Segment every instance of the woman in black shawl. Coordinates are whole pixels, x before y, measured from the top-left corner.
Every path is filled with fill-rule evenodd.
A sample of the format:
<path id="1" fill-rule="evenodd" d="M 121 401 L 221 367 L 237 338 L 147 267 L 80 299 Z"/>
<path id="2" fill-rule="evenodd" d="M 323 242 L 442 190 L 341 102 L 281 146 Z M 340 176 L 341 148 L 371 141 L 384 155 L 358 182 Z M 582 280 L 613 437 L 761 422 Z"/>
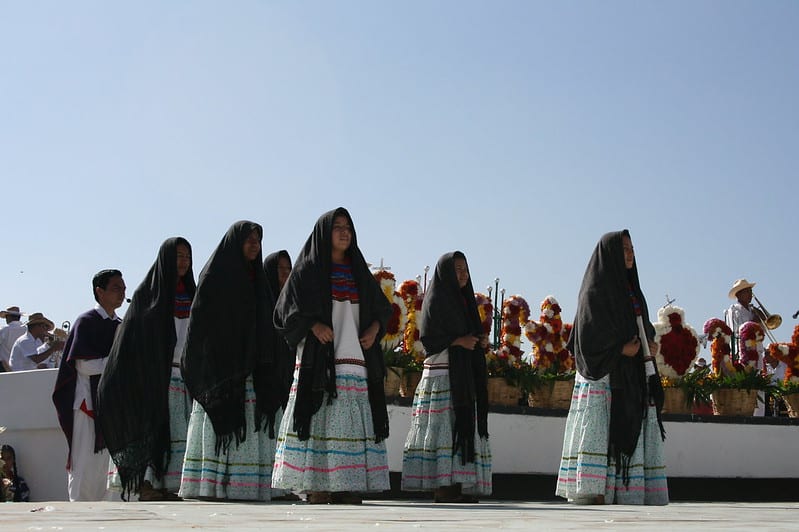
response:
<path id="1" fill-rule="evenodd" d="M 385 371 L 380 343 L 391 308 L 359 250 L 352 220 L 346 209 L 339 208 L 321 215 L 304 246 L 277 301 L 274 318 L 278 331 L 297 352 L 297 368 L 280 430 L 274 468 L 274 487 L 307 492 L 309 503 L 360 503 L 361 499 L 357 492 L 375 492 L 389 489 L 388 467 L 384 440 L 388 437 L 388 418 L 383 386 Z"/>
<path id="2" fill-rule="evenodd" d="M 420 328 L 421 340 L 428 355 L 424 362 L 424 371 L 414 397 L 412 423 L 403 452 L 402 489 L 410 491 L 434 491 L 435 502 L 477 502 L 477 495 L 489 495 L 492 490 L 491 454 L 487 428 L 487 399 L 485 353 L 488 340 L 481 330 L 480 321 L 466 258 L 461 251 L 444 254 L 437 263 L 433 278 L 425 294 L 422 308 Z"/>
<path id="3" fill-rule="evenodd" d="M 274 392 L 277 396 L 279 407 L 274 422 L 275 426 L 279 428 L 283 414 L 286 408 L 293 377 L 296 355 L 295 350 L 289 347 L 284 338 L 276 333 L 275 338 L 273 375 L 274 385 Z M 265 256 L 263 267 L 273 300 L 278 297 L 291 272 L 292 265 L 290 256 L 286 250 L 281 250 Z M 282 500 L 295 501 L 301 499 L 289 490 L 283 490 L 272 488 L 272 500 Z M 275 444 L 272 449 L 276 450 L 276 439 L 273 432 L 269 433 Z"/>
<path id="4" fill-rule="evenodd" d="M 293 377 L 296 354 L 281 335 L 275 335 L 276 344 L 275 348 L 274 365 L 275 381 L 278 388 L 279 402 L 281 407 L 285 412 Z M 286 250 L 280 250 L 267 256 L 264 261 L 264 269 L 271 294 L 277 299 L 291 272 L 292 266 L 290 256 Z M 276 421 L 278 427 L 280 422 Z"/>
<path id="5" fill-rule="evenodd" d="M 156 261 L 134 293 L 129 307 L 117 331 L 98 389 L 98 410 L 105 441 L 118 472 L 112 479 L 112 487 L 121 487 L 124 497 L 131 492 L 140 493 L 140 500 L 175 499 L 180 483 L 188 422 L 191 406 L 179 366 L 188 326 L 189 309 L 196 289 L 191 260 L 191 245 L 182 236 L 167 239 L 160 247 Z"/>
<path id="6" fill-rule="evenodd" d="M 588 264 L 579 295 L 578 306 L 568 347 L 576 357 L 577 369 L 576 383 L 565 431 L 562 457 L 556 491 L 557 495 L 579 504 L 641 504 L 662 505 L 668 503 L 668 491 L 665 473 L 663 446 L 664 433 L 659 417 L 663 402 L 663 394 L 654 360 L 657 345 L 653 341 L 655 333 L 649 319 L 646 302 L 640 288 L 634 252 L 629 232 L 625 230 L 606 234 L 601 238 Z"/>
<path id="7" fill-rule="evenodd" d="M 183 497 L 267 501 L 271 499 L 271 476 L 273 449 L 268 433 L 278 406 L 271 381 L 274 332 L 271 322 L 272 300 L 262 265 L 261 249 L 262 227 L 250 221 L 240 221 L 231 226 L 201 272 L 191 312 L 187 341 L 181 362 L 182 371 L 188 390 L 195 401 L 190 419 L 185 460 L 179 494 Z"/>

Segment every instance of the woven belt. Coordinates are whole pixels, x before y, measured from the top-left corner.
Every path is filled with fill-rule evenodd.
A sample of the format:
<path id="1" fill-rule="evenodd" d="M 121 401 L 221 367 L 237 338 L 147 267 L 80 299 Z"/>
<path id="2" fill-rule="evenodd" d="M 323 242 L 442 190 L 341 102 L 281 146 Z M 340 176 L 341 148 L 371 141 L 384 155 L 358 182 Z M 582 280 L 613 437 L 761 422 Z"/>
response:
<path id="1" fill-rule="evenodd" d="M 338 365 L 346 364 L 347 365 L 354 365 L 366 367 L 365 361 L 360 359 L 351 359 L 353 358 L 348 359 L 335 359 L 335 364 Z"/>

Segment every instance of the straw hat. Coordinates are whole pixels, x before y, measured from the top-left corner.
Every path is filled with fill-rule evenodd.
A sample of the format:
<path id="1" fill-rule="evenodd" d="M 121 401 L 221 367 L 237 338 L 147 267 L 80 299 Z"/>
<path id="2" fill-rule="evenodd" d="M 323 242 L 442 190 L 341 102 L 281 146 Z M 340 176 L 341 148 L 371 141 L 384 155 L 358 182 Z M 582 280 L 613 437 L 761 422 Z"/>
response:
<path id="1" fill-rule="evenodd" d="M 21 316 L 20 308 L 17 306 L 12 306 L 5 309 L 7 310 L 0 311 L 0 319 L 4 318 L 8 315 L 17 316 L 17 317 Z"/>
<path id="2" fill-rule="evenodd" d="M 50 320 L 45 317 L 42 313 L 34 313 L 29 316 L 27 323 L 28 327 L 39 324 L 43 323 L 47 325 L 47 331 L 54 329 L 54 323 Z"/>
<path id="3" fill-rule="evenodd" d="M 751 283 L 744 279 L 737 279 L 734 283 L 731 289 L 728 294 L 730 299 L 735 299 L 738 292 L 744 289 L 754 287 L 757 283 Z"/>

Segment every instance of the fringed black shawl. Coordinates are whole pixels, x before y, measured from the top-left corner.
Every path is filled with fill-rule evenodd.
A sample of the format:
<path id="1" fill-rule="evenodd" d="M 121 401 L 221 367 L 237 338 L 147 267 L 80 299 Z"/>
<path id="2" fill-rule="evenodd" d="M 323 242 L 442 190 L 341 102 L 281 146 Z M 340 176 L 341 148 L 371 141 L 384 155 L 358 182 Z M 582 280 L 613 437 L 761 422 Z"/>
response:
<path id="1" fill-rule="evenodd" d="M 285 410 L 290 392 L 295 364 L 296 356 L 296 350 L 289 347 L 285 339 L 280 334 L 274 334 L 275 345 L 274 349 L 273 384 L 271 393 L 275 394 L 275 405 L 281 407 Z M 267 256 L 264 261 L 264 269 L 271 294 L 274 300 L 279 296 L 281 289 L 278 276 L 278 268 L 280 259 L 285 259 L 291 265 L 290 256 L 286 250 L 280 250 Z M 274 419 L 272 417 L 270 427 L 270 437 L 274 437 Z"/>
<path id="2" fill-rule="evenodd" d="M 247 261 L 243 254 L 243 246 L 252 231 L 263 234 L 261 226 L 251 221 L 238 221 L 230 228 L 200 273 L 196 294 L 192 305 L 186 346 L 181 361 L 182 374 L 189 392 L 202 406 L 212 422 L 216 436 L 216 449 L 218 453 L 226 450 L 233 440 L 238 444 L 246 439 L 245 398 L 245 381 L 249 375 L 253 375 L 256 398 L 255 428 L 259 431 L 269 412 L 275 411 L 269 391 L 272 355 L 271 301 L 262 264 L 261 251 L 253 261 Z"/>
<path id="3" fill-rule="evenodd" d="M 598 243 L 588 264 L 579 294 L 577 310 L 571 335 L 567 347 L 575 355 L 578 372 L 587 379 L 597 380 L 609 374 L 611 389 L 611 410 L 609 451 L 616 459 L 617 469 L 622 471 L 625 484 L 629 479 L 627 472 L 630 458 L 636 447 L 650 398 L 656 403 L 659 422 L 663 401 L 662 389 L 658 374 L 649 379 L 649 395 L 647 389 L 642 349 L 634 358 L 622 355 L 622 346 L 639 334 L 631 296 L 634 295 L 639 303 L 647 338 L 641 338 L 641 342 L 654 340 L 655 332 L 649 318 L 646 300 L 641 292 L 636 263 L 629 271 L 625 266 L 622 236 L 629 236 L 629 231 L 606 233 Z"/>
<path id="4" fill-rule="evenodd" d="M 168 465 L 170 445 L 170 428 L 168 394 L 176 338 L 174 316 L 175 295 L 178 281 L 177 246 L 182 243 L 191 251 L 190 243 L 180 236 L 166 240 L 160 247 L 156 261 L 132 296 L 130 305 L 118 329 L 99 385 L 97 409 L 106 444 L 119 472 L 124 497 L 131 492 L 139 492 L 147 467 L 151 465 L 157 479 L 161 479 Z M 182 279 L 189 297 L 193 297 L 196 287 L 191 266 Z"/>
<path id="5" fill-rule="evenodd" d="M 373 346 L 363 352 L 367 370 L 368 390 L 376 442 L 384 440 L 389 434 L 388 417 L 383 384 L 385 370 L 380 341 L 385 331 L 385 325 L 391 313 L 391 306 L 370 271 L 357 245 L 355 229 L 348 211 L 342 207 L 321 215 L 299 255 L 290 276 L 277 301 L 274 316 L 275 325 L 279 333 L 283 335 L 290 347 L 295 348 L 304 339 L 304 344 L 294 413 L 293 426 L 300 440 L 308 440 L 311 418 L 319 409 L 326 393 L 330 402 L 336 397 L 333 343 L 322 345 L 311 330 L 312 325 L 319 322 L 332 327 L 332 296 L 330 279 L 332 258 L 332 228 L 335 216 L 345 216 L 352 226 L 352 239 L 348 254 L 351 261 L 352 273 L 359 293 L 359 318 L 360 334 L 377 321 L 380 327 Z"/>
<path id="6" fill-rule="evenodd" d="M 463 289 L 459 287 L 454 264 L 456 258 L 466 259 L 462 252 L 456 251 L 444 255 L 439 259 L 431 282 L 425 294 L 421 314 L 420 337 L 427 353 L 432 355 L 449 348 L 449 372 L 452 402 L 455 415 L 453 431 L 453 454 L 460 450 L 462 463 L 475 462 L 475 418 L 477 422 L 477 432 L 482 437 L 488 437 L 487 422 L 487 375 L 484 349 L 477 345 L 473 351 L 450 344 L 459 337 L 467 335 L 481 336 L 482 331 L 471 278 Z"/>

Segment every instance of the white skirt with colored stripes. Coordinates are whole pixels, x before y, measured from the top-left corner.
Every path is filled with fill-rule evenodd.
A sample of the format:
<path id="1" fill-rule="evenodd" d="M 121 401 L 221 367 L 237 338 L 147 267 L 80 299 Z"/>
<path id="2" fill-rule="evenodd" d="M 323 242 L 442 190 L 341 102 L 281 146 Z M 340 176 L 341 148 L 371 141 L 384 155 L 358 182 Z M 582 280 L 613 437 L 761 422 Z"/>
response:
<path id="1" fill-rule="evenodd" d="M 669 503 L 663 444 L 654 406 L 650 406 L 642 426 L 641 434 L 631 460 L 628 486 L 624 485 L 621 472 L 617 473 L 614 460 L 608 456 L 611 392 L 608 376 L 596 381 L 584 379 L 578 373 L 566 424 L 562 454 L 556 488 L 556 495 L 575 502 L 586 502 L 600 495 L 604 495 L 606 504 L 631 504 L 664 505 Z"/>
<path id="2" fill-rule="evenodd" d="M 336 375 L 337 396 L 329 405 L 326 396 L 321 407 L 312 417 L 310 428 L 310 439 L 301 442 L 293 428 L 293 417 L 296 400 L 297 374 L 295 370 L 295 376 L 279 433 L 273 473 L 273 487 L 304 492 L 318 491 L 335 492 L 345 491 L 356 492 L 378 492 L 390 489 L 385 442 L 375 443 L 374 432 L 366 378 L 350 374 Z"/>
<path id="3" fill-rule="evenodd" d="M 227 451 L 217 455 L 215 451 L 216 436 L 211 421 L 200 404 L 195 401 L 190 420 L 179 495 L 184 498 L 206 497 L 219 499 L 268 501 L 272 499 L 271 481 L 274 450 L 274 440 L 269 439 L 266 427 L 256 432 L 254 427 L 255 395 L 252 377 L 248 377 L 245 384 L 245 397 L 246 439 L 237 446 L 234 440 Z"/>
<path id="4" fill-rule="evenodd" d="M 426 369 L 415 392 L 412 411 L 412 421 L 403 452 L 402 481 L 402 489 L 408 491 L 431 491 L 437 488 L 460 483 L 464 494 L 490 495 L 492 491 L 492 460 L 489 440 L 475 434 L 475 461 L 463 465 L 460 451 L 453 456 L 452 445 L 454 414 L 451 403 L 450 381 L 448 373 L 437 371 L 438 376 L 430 376 Z"/>

